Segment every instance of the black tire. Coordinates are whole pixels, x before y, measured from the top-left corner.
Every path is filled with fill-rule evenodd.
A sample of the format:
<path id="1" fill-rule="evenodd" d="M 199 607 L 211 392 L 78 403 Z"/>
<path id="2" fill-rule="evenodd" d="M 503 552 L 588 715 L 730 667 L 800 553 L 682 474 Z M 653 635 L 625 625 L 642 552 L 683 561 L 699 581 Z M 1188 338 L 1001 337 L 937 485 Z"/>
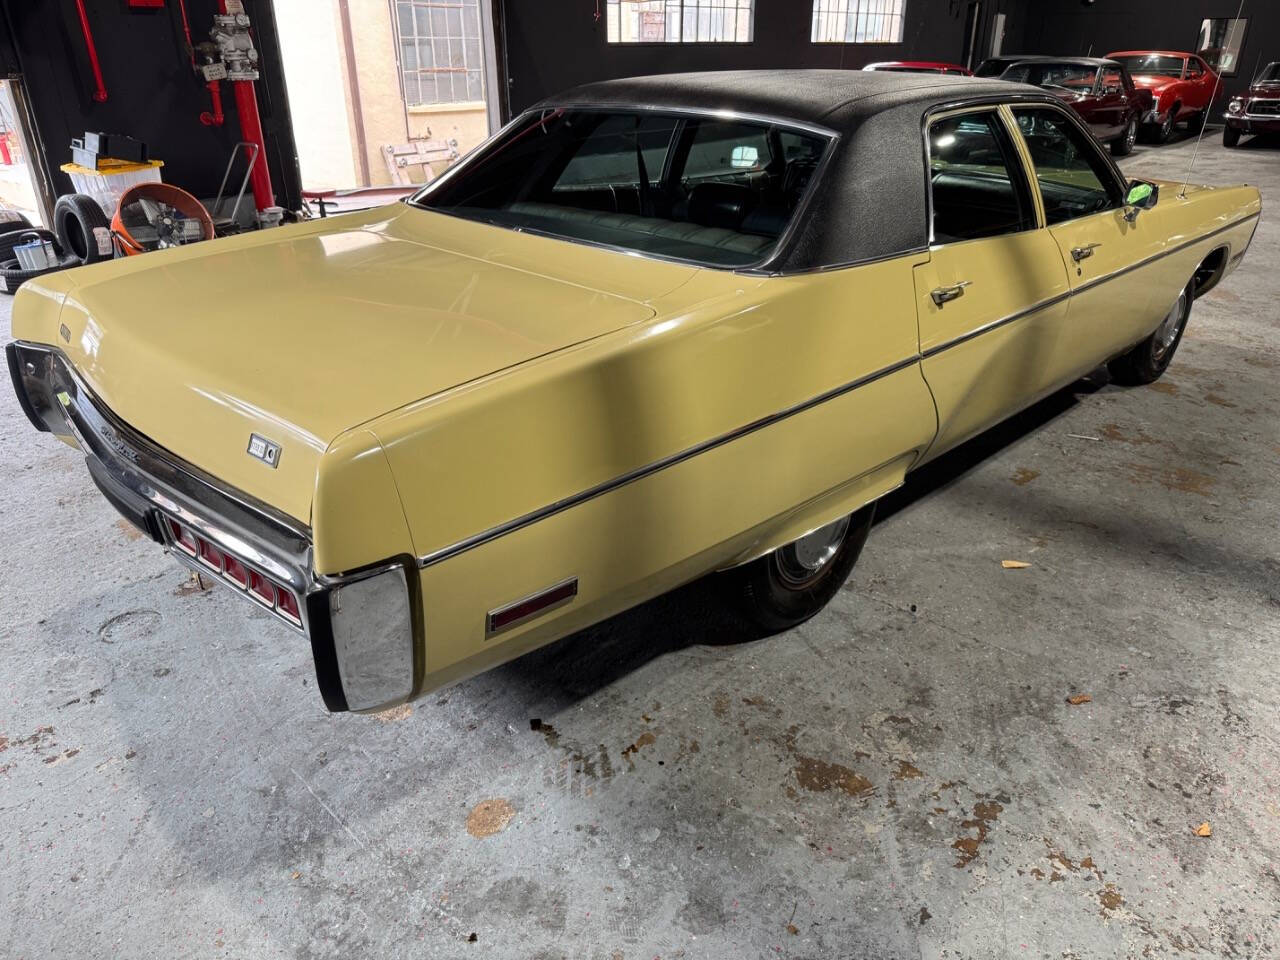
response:
<path id="1" fill-rule="evenodd" d="M 15 217 L 8 219 L 0 220 L 0 233 L 6 233 L 20 229 L 31 229 L 33 225 L 24 215 L 15 213 Z"/>
<path id="2" fill-rule="evenodd" d="M 36 238 L 51 242 L 56 253 L 61 257 L 62 249 L 53 233 L 42 228 L 29 228 L 25 229 L 15 230 L 0 234 L 0 263 L 15 259 L 14 248 Z"/>
<path id="3" fill-rule="evenodd" d="M 1187 121 L 1187 128 L 1189 133 L 1197 134 L 1205 127 L 1208 117 L 1207 110 L 1196 112 L 1189 117 Z"/>
<path id="4" fill-rule="evenodd" d="M 1234 148 L 1238 146 L 1241 138 L 1241 129 L 1228 125 L 1224 127 L 1223 136 L 1223 145 L 1227 148 Z"/>
<path id="5" fill-rule="evenodd" d="M 25 270 L 20 268 L 16 259 L 11 259 L 0 264 L 0 293 L 11 295 L 15 294 L 20 286 L 26 281 L 39 276 L 80 265 L 80 261 L 73 255 L 63 255 L 57 266 L 36 270 Z"/>
<path id="6" fill-rule="evenodd" d="M 1154 142 L 1160 144 L 1166 143 L 1172 136 L 1176 122 L 1176 107 L 1171 108 L 1165 120 L 1161 123 L 1154 126 L 1152 136 Z"/>
<path id="7" fill-rule="evenodd" d="M 1137 138 L 1138 124 L 1137 119 L 1131 118 L 1120 137 L 1111 142 L 1110 147 L 1112 155 L 1119 157 L 1127 156 L 1132 153 Z"/>
<path id="8" fill-rule="evenodd" d="M 98 228 L 110 230 L 110 224 L 101 207 L 91 196 L 76 194 L 68 194 L 58 199 L 54 211 L 54 230 L 61 245 L 68 254 L 77 257 L 80 264 L 87 264 L 112 259 L 113 249 L 105 253 L 100 252 L 94 230 Z"/>
<path id="9" fill-rule="evenodd" d="M 1120 385 L 1134 386 L 1152 383 L 1160 377 L 1168 367 L 1181 340 L 1190 316 L 1195 296 L 1195 283 L 1193 279 L 1184 289 L 1166 317 L 1151 335 L 1124 354 L 1109 361 L 1108 366 L 1112 381 Z"/>
<path id="10" fill-rule="evenodd" d="M 788 629 L 808 619 L 821 610 L 839 590 L 852 571 L 869 533 L 874 515 L 872 504 L 791 544 L 725 574 L 730 596 L 738 612 L 750 623 L 768 632 L 777 632 Z M 796 547 L 816 534 L 829 530 L 841 523 L 845 524 L 837 539 L 826 546 L 834 548 L 834 552 L 816 568 L 805 570 Z"/>

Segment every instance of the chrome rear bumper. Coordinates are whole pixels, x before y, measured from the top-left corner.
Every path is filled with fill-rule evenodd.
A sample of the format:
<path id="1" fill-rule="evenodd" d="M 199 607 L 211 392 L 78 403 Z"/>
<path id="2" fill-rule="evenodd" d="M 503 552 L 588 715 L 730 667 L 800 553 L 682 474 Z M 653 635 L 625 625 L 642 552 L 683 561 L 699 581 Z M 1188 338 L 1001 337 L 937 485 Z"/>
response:
<path id="1" fill-rule="evenodd" d="M 36 429 L 72 438 L 84 454 L 90 474 L 103 495 L 119 512 L 185 565 L 271 610 L 279 621 L 310 639 L 320 693 L 330 711 L 377 709 L 406 699 L 412 691 L 415 674 L 414 642 L 421 620 L 413 558 L 398 558 L 338 577 L 317 577 L 312 570 L 312 534 L 310 528 L 264 503 L 229 486 L 159 446 L 117 418 L 91 391 L 57 348 L 18 341 L 6 345 L 8 365 L 20 405 Z M 384 611 L 366 610 L 369 619 L 353 623 L 349 612 L 374 577 L 403 566 L 403 597 L 391 598 L 398 622 L 390 623 Z M 228 557 L 289 591 L 299 600 L 296 618 L 278 602 L 265 602 L 240 584 Z M 212 562 L 177 541 L 182 528 L 214 547 Z"/>

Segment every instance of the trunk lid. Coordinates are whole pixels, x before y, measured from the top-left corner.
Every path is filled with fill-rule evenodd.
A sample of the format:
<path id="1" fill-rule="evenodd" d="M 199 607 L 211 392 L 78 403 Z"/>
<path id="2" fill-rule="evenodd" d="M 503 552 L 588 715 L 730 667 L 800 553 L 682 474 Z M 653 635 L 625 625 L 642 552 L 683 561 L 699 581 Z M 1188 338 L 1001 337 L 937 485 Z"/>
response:
<path id="1" fill-rule="evenodd" d="M 67 332 L 58 342 L 111 409 L 155 442 L 238 488 L 308 523 L 318 458 L 341 432 L 407 404 L 652 317 L 641 296 L 659 296 L 688 281 L 693 269 L 520 234 L 399 205 L 231 240 L 155 253 L 79 270 L 60 319 Z M 246 452 L 253 432 L 281 446 L 275 469 Z"/>

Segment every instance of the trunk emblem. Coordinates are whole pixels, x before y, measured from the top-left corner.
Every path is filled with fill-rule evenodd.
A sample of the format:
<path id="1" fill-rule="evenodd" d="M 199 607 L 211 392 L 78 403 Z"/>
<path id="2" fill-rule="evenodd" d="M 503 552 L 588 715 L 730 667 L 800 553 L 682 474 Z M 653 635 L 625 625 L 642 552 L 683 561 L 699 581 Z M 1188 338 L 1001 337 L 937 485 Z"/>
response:
<path id="1" fill-rule="evenodd" d="M 255 433 L 251 434 L 247 451 L 249 455 L 265 463 L 274 469 L 278 466 L 281 449 L 280 445 Z"/>

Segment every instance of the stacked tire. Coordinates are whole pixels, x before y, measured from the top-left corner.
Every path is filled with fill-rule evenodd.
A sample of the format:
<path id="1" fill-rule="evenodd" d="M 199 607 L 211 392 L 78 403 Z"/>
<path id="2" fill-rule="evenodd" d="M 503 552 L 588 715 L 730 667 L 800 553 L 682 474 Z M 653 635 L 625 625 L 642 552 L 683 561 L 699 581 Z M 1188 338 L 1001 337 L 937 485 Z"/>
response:
<path id="1" fill-rule="evenodd" d="M 71 194 L 59 198 L 54 209 L 54 232 L 34 227 L 23 218 L 17 229 L 7 224 L 8 229 L 0 235 L 0 292 L 12 295 L 27 280 L 52 272 L 112 258 L 114 250 L 110 237 L 110 224 L 98 203 L 87 195 Z M 14 253 L 14 248 L 35 239 L 50 242 L 58 259 L 53 266 L 31 270 L 22 268 Z"/>

